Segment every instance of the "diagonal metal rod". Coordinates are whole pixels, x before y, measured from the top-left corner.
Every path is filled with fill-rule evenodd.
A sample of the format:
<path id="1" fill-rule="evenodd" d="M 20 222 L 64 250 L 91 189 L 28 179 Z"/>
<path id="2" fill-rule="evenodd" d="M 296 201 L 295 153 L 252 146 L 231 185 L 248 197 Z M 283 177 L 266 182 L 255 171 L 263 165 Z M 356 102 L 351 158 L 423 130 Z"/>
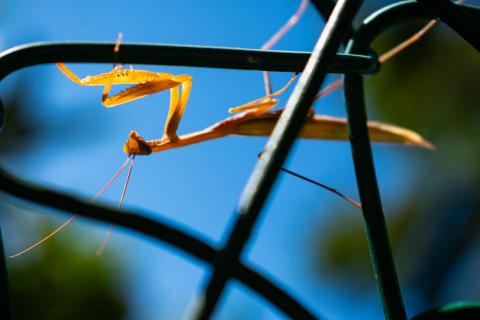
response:
<path id="1" fill-rule="evenodd" d="M 360 6 L 362 1 L 340 0 L 336 5 L 319 39 L 299 81 L 291 96 L 283 113 L 267 144 L 263 157 L 259 161 L 245 187 L 237 208 L 236 220 L 226 244 L 217 258 L 214 270 L 203 293 L 199 298 L 198 304 L 193 312 L 193 319 L 209 319 L 218 303 L 227 281 L 232 276 L 232 271 L 239 262 L 242 251 L 250 237 L 260 212 L 291 146 L 302 127 L 314 98 L 327 74 L 328 66 L 334 57 L 349 26 Z"/>
<path id="2" fill-rule="evenodd" d="M 328 18 L 333 10 L 335 5 L 335 1 L 331 0 L 310 0 L 310 3 L 315 7 L 318 12 L 323 18 L 327 22 Z M 351 21 L 347 31 L 344 36 L 342 43 L 346 45 L 354 33 L 354 29 L 352 23 Z"/>

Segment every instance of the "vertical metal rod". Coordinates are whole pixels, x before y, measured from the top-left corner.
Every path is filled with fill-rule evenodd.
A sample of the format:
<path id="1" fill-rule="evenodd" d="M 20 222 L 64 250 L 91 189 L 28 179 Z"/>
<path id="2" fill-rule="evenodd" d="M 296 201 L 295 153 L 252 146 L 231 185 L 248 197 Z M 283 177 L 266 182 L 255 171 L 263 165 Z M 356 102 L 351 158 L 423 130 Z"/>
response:
<path id="1" fill-rule="evenodd" d="M 3 245 L 2 233 L 0 228 L 0 318 L 6 320 L 13 319 L 12 314 L 11 303 L 9 293 L 8 280 L 8 276 L 6 264 L 6 258 Z"/>
<path id="2" fill-rule="evenodd" d="M 240 257 L 241 253 L 247 242 L 261 210 L 282 165 L 295 139 L 302 127 L 315 96 L 325 78 L 328 66 L 333 60 L 342 40 L 362 2 L 358 0 L 339 0 L 330 16 L 299 81 L 290 98 L 284 111 L 275 128 L 263 154 L 245 187 L 237 208 L 237 214 L 235 224 L 224 248 L 220 253 L 214 266 L 215 268 L 193 314 L 193 319 L 209 319 L 218 303 L 224 289 L 225 285 Z"/>
<path id="3" fill-rule="evenodd" d="M 363 78 L 357 75 L 349 74 L 345 76 L 345 94 L 348 117 L 349 130 L 358 188 L 363 208 L 365 226 L 373 268 L 386 319 L 407 319 L 390 246 L 377 183 L 369 138 L 366 123 L 367 118 L 365 104 L 363 82 Z M 385 8 L 366 19 L 364 23 L 357 31 L 347 49 L 347 53 L 365 53 L 373 40 L 382 32 L 403 21 L 416 18 L 429 19 L 428 15 L 416 1 L 405 1 Z M 466 8 L 459 8 L 448 1 L 420 1 L 435 14 L 461 35 L 469 35 L 467 39 L 474 47 L 479 48 L 479 32 L 475 31 L 477 23 L 472 22 L 470 18 L 462 18 L 464 12 L 473 18 L 476 11 Z M 450 15 L 453 11 L 457 14 Z"/>
<path id="4" fill-rule="evenodd" d="M 373 269 L 380 294 L 386 319 L 397 320 L 403 320 L 407 319 L 390 245 L 376 177 L 367 126 L 367 118 L 364 100 L 364 91 L 362 77 L 357 75 L 345 75 L 345 93 L 348 116 L 348 122 L 350 138 L 358 188 L 360 195 L 366 232 Z"/>

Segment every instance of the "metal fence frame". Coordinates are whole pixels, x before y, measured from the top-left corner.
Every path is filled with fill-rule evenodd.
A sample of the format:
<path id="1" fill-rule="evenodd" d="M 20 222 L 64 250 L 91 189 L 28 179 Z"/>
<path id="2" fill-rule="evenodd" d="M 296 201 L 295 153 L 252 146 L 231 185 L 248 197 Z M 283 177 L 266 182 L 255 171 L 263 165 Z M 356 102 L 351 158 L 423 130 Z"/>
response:
<path id="1" fill-rule="evenodd" d="M 269 51 L 207 47 L 122 44 L 117 60 L 122 63 L 153 64 L 272 71 L 303 71 L 300 81 L 294 90 L 280 119 L 239 200 L 235 214 L 236 220 L 224 245 L 216 249 L 200 237 L 160 219 L 154 221 L 137 212 L 124 211 L 122 215 L 114 208 L 88 203 L 66 194 L 27 182 L 0 168 L 0 190 L 12 196 L 68 213 L 73 211 L 82 216 L 128 228 L 166 243 L 210 265 L 213 271 L 207 280 L 203 292 L 188 317 L 194 319 L 209 319 L 213 314 L 227 282 L 233 277 L 256 292 L 286 315 L 296 319 L 315 319 L 319 318 L 289 294 L 287 290 L 241 261 L 242 252 L 258 219 L 261 210 L 281 167 L 305 120 L 309 108 L 327 73 L 345 73 L 345 93 L 350 141 L 372 264 L 386 319 L 407 319 L 389 243 L 368 134 L 362 75 L 378 71 L 379 64 L 369 46 L 380 33 L 402 22 L 413 19 L 440 19 L 480 52 L 480 9 L 456 4 L 446 0 L 403 1 L 383 8 L 370 16 L 355 30 L 351 24 L 363 1 L 340 0 L 335 3 L 329 0 L 311 0 L 315 7 L 328 21 L 312 53 Z M 97 62 L 110 63 L 113 43 L 36 43 L 13 48 L 0 53 L 0 80 L 22 67 L 59 61 L 70 62 Z M 423 312 L 414 319 L 454 319 L 459 317 L 480 318 L 480 303 L 458 303 Z M 4 250 L 0 231 L 0 318 L 13 319 L 10 303 Z M 342 43 L 346 43 L 346 39 L 350 39 L 344 55 L 336 54 Z M 0 102 L 0 115 L 3 115 L 3 107 Z"/>

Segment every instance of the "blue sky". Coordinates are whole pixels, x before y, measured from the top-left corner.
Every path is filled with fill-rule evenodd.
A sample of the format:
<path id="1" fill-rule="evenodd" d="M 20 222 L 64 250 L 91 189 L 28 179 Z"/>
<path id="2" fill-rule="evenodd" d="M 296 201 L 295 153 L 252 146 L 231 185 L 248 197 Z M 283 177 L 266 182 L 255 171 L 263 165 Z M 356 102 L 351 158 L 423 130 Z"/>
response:
<path id="1" fill-rule="evenodd" d="M 31 1 L 2 1 L 0 9 L 0 46 L 2 50 L 20 44 L 39 41 L 115 41 L 118 32 L 124 33 L 124 42 L 138 42 L 258 48 L 296 11 L 298 1 L 129 1 Z M 126 158 L 121 147 L 131 129 L 135 129 L 148 139 L 160 137 L 168 104 L 168 92 L 160 93 L 114 109 L 106 109 L 100 104 L 101 88 L 81 88 L 65 78 L 53 64 L 22 70 L 2 81 L 0 92 L 6 95 L 13 87 L 25 82 L 36 114 L 49 128 L 39 146 L 18 158 L 2 158 L 2 164 L 29 179 L 90 199 L 109 179 Z M 266 141 L 264 138 L 230 137 L 146 157 L 137 157 L 125 203 L 125 207 L 146 209 L 190 229 L 218 245 L 224 240 L 239 195 Z M 332 319 L 348 319 L 354 310 L 357 319 L 381 317 L 381 309 L 376 290 L 361 297 L 312 272 L 308 242 L 331 216 L 329 208 L 348 205 L 330 194 L 295 178 L 281 175 L 270 197 L 254 236 L 245 253 L 245 260 L 271 275 L 317 313 Z M 129 282 L 133 289 L 134 314 L 143 313 L 151 317 L 179 318 L 199 291 L 208 271 L 206 266 L 168 247 L 117 228 L 110 242 L 110 249 L 118 252 L 129 271 Z M 227 116 L 226 109 L 263 96 L 262 73 L 253 71 L 212 70 L 200 68 L 149 66 L 150 70 L 175 74 L 188 73 L 193 77 L 192 93 L 179 131 L 185 133 L 203 128 Z M 319 141 L 299 141 L 290 155 L 287 166 L 309 177 L 322 181 L 358 199 L 348 143 Z M 413 171 L 409 167 L 408 156 L 421 150 L 386 145 L 375 147 L 380 186 L 384 191 L 386 212 L 402 195 L 388 182 L 395 178 L 396 187 L 407 187 Z M 282 318 L 279 313 L 239 284 L 231 282 L 218 313 L 218 319 L 226 319 L 233 313 L 247 312 L 259 319 Z M 310 4 L 303 19 L 274 49 L 310 51 L 324 23 Z M 344 116 L 341 92 L 335 92 L 317 105 L 317 113 Z M 76 229 L 100 240 L 107 227 L 81 219 Z M 68 64 L 80 76 L 107 71 L 112 65 Z M 119 198 L 122 182 L 118 181 L 101 200 L 114 205 Z M 292 75 L 287 73 L 273 74 L 273 88 L 280 88 Z M 74 119 L 81 119 L 85 125 L 69 125 Z M 8 245 L 9 230 L 3 230 Z M 401 177 L 396 176 L 400 167 L 404 172 Z M 280 98 L 286 103 L 288 93 Z M 63 220 L 65 215 L 54 215 Z"/>

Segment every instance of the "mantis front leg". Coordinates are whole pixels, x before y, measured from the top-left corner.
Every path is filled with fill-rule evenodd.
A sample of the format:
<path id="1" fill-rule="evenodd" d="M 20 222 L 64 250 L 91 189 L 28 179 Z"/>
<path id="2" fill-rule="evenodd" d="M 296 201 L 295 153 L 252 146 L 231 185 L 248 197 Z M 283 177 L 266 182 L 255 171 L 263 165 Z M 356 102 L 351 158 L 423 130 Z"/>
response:
<path id="1" fill-rule="evenodd" d="M 145 70 L 127 69 L 123 69 L 119 66 L 114 68 L 109 72 L 97 75 L 89 76 L 81 79 L 62 63 L 56 63 L 59 68 L 69 79 L 78 84 L 84 86 L 104 86 L 102 97 L 102 104 L 107 107 L 113 107 L 165 90 L 169 89 L 171 94 L 169 109 L 164 128 L 164 134 L 161 140 L 170 141 L 175 141 L 178 137 L 176 132 L 186 107 L 191 89 L 192 81 L 191 76 L 184 74 L 178 76 L 166 73 L 158 73 Z M 126 89 L 115 95 L 109 96 L 112 84 L 132 84 L 133 86 Z"/>

